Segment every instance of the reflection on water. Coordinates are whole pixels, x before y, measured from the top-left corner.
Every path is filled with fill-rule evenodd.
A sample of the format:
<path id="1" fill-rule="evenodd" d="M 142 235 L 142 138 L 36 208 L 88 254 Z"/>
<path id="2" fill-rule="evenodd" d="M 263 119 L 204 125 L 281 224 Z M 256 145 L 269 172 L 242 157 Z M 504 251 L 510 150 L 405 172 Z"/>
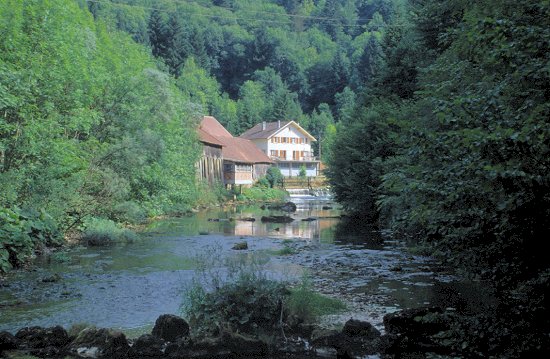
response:
<path id="1" fill-rule="evenodd" d="M 297 210 L 293 214 L 277 210 L 264 209 L 255 205 L 243 205 L 227 208 L 221 208 L 200 212 L 195 215 L 156 223 L 150 228 L 155 232 L 175 231 L 183 235 L 197 235 L 203 233 L 214 234 L 214 233 L 227 235 L 284 238 L 297 238 L 309 240 L 318 240 L 330 243 L 334 242 L 335 233 L 334 228 L 339 220 L 340 212 L 339 207 L 324 198 L 298 196 L 291 199 L 297 203 Z M 261 223 L 261 217 L 270 215 L 289 215 L 295 220 L 290 223 Z M 245 220 L 251 218 L 255 221 Z"/>

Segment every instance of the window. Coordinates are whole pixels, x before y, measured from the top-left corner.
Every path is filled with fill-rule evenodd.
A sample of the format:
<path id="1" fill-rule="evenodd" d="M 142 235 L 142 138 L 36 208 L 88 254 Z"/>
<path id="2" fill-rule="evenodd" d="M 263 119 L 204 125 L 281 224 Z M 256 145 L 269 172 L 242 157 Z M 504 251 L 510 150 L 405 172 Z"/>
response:
<path id="1" fill-rule="evenodd" d="M 298 151 L 293 151 L 293 160 L 299 160 L 300 158 L 300 152 Z"/>
<path id="2" fill-rule="evenodd" d="M 278 156 L 278 150 L 271 150 L 270 153 L 271 156 L 276 156 L 274 157 Z"/>
<path id="3" fill-rule="evenodd" d="M 227 163 L 223 165 L 223 171 L 226 172 L 235 172 L 234 165 L 229 163 Z"/>
<path id="4" fill-rule="evenodd" d="M 279 153 L 279 157 L 283 159 L 286 159 L 286 150 L 280 150 Z"/>
<path id="5" fill-rule="evenodd" d="M 243 164 L 240 164 L 236 165 L 236 172 L 250 172 L 252 171 L 252 167 L 251 165 Z"/>

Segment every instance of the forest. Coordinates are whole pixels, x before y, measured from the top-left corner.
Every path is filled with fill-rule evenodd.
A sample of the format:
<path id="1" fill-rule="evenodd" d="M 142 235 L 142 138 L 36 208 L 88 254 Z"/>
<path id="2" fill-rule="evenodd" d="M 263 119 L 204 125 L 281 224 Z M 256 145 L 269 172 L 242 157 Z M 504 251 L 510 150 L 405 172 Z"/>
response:
<path id="1" fill-rule="evenodd" d="M 546 253 L 541 248 L 550 224 L 550 105 L 549 101 L 550 7 L 549 1 L 381 0 L 5 0 L 0 3 L 0 236 L 0 272 L 19 265 L 39 247 L 62 244 L 63 235 L 86 227 L 87 221 L 98 218 L 119 223 L 137 223 L 147 217 L 181 214 L 203 201 L 204 186 L 196 181 L 194 165 L 201 151 L 194 131 L 202 115 L 213 115 L 235 136 L 262 121 L 295 120 L 319 139 L 316 150 L 328 166 L 327 175 L 336 199 L 352 216 L 461 270 L 465 276 L 494 283 L 501 299 L 503 318 L 473 318 L 460 329 L 488 353 L 516 357 L 548 347 L 550 270 Z M 483 322 L 486 332 L 473 335 L 478 324 Z M 494 338 L 489 344 L 479 344 L 484 336 Z"/>
<path id="2" fill-rule="evenodd" d="M 358 94 L 362 93 L 382 55 L 381 49 L 382 35 L 388 22 L 406 12 L 404 2 L 367 1 L 190 1 L 110 0 L 14 1 L 0 4 L 0 122 L 0 200 L 3 236 L 11 238 L 0 253 L 2 269 L 21 264 L 38 243 L 55 244 L 63 233 L 78 232 L 97 222 L 95 218 L 106 219 L 105 226 L 112 227 L 115 223 L 139 223 L 142 219 L 167 214 L 182 214 L 205 199 L 203 184 L 196 183 L 194 166 L 200 150 L 194 129 L 202 115 L 213 115 L 233 134 L 238 135 L 259 122 L 294 119 L 319 139 L 316 150 L 328 159 L 337 130 L 336 124 L 350 122 Z M 27 234 L 33 226 L 50 228 L 43 235 Z"/>

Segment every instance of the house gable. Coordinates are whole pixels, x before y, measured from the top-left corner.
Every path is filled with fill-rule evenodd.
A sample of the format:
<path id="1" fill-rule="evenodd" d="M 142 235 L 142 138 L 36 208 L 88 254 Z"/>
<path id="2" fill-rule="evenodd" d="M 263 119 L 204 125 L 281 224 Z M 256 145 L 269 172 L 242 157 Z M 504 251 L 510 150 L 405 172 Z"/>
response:
<path id="1" fill-rule="evenodd" d="M 294 121 L 279 121 L 277 122 L 265 122 L 257 124 L 253 127 L 243 133 L 240 137 L 245 138 L 251 140 L 265 139 L 269 139 L 278 135 L 282 131 L 290 127 L 294 128 L 301 133 L 305 137 L 309 138 L 310 141 L 316 141 L 316 139 L 304 129 L 300 125 Z"/>
<path id="2" fill-rule="evenodd" d="M 300 137 L 304 136 L 305 137 L 309 138 L 310 141 L 316 141 L 315 137 L 310 134 L 297 123 L 293 121 L 290 121 L 267 137 L 268 140 L 272 138 L 272 137 L 276 137 L 287 130 L 290 132 Z M 299 136 L 301 134 L 302 136 Z"/>

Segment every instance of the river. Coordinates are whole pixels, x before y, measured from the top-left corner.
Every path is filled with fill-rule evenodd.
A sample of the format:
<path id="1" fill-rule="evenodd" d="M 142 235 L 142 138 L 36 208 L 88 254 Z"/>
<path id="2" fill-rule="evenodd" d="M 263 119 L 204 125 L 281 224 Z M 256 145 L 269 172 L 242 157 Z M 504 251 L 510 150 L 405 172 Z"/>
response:
<path id="1" fill-rule="evenodd" d="M 263 215 L 280 215 L 284 213 L 254 206 L 242 206 L 205 210 L 186 217 L 157 221 L 151 224 L 136 242 L 101 248 L 77 246 L 70 249 L 64 260 L 55 260 L 50 257 L 37 262 L 30 271 L 14 271 L 0 282 L 0 330 L 14 331 L 25 326 L 50 326 L 60 324 L 67 328 L 74 324 L 86 323 L 102 327 L 118 328 L 130 336 L 136 336 L 150 329 L 159 315 L 167 313 L 180 314 L 186 291 L 197 274 L 198 258 L 227 259 L 255 256 L 262 259 L 263 267 L 277 279 L 292 281 L 301 280 L 305 273 L 316 290 L 345 301 L 349 311 L 322 319 L 327 326 L 343 322 L 351 317 L 368 320 L 382 330 L 382 315 L 403 308 L 434 305 L 476 311 L 486 300 L 477 297 L 469 284 L 458 280 L 428 258 L 409 254 L 398 241 L 381 242 L 378 233 L 366 231 L 356 231 L 340 222 L 340 208 L 329 199 L 305 196 L 292 196 L 298 208 L 292 215 L 296 220 L 288 224 L 262 223 L 259 218 Z M 248 242 L 248 249 L 244 251 L 232 250 L 235 243 Z M 238 220 L 247 217 L 257 218 L 255 222 Z M 304 221 L 308 217 L 316 220 Z"/>

